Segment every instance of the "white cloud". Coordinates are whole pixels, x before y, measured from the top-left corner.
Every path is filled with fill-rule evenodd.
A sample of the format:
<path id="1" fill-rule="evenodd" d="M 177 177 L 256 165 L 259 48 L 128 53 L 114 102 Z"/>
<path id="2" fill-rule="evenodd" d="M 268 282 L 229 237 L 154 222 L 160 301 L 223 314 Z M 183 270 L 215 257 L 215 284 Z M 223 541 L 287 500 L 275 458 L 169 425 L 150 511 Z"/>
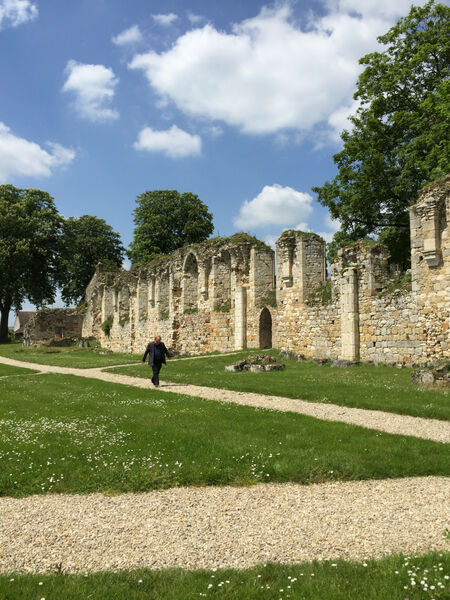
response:
<path id="1" fill-rule="evenodd" d="M 56 143 L 48 143 L 50 151 L 44 149 L 36 143 L 14 135 L 11 131 L 5 124 L 0 122 L 0 182 L 6 182 L 12 177 L 19 176 L 42 177 L 47 177 L 51 175 L 54 168 L 61 166 L 67 165 L 73 161 L 75 157 L 75 152 Z"/>
<path id="2" fill-rule="evenodd" d="M 15 27 L 34 19 L 38 16 L 38 9 L 35 3 L 33 3 L 29 0 L 0 0 L 0 30 L 5 26 L 10 26 Z"/>
<path id="3" fill-rule="evenodd" d="M 338 220 L 333 218 L 328 214 L 325 218 L 325 223 L 326 227 L 334 233 L 338 231 L 340 228 L 340 224 Z"/>
<path id="4" fill-rule="evenodd" d="M 152 15 L 152 16 L 156 23 L 162 26 L 166 27 L 172 25 L 178 18 L 178 16 L 174 13 L 168 13 L 166 14 L 156 14 Z"/>
<path id="5" fill-rule="evenodd" d="M 202 145 L 200 136 L 190 134 L 174 125 L 170 129 L 157 131 L 149 127 L 144 128 L 139 132 L 138 139 L 134 145 L 134 149 L 162 153 L 172 158 L 177 158 L 200 154 Z"/>
<path id="6" fill-rule="evenodd" d="M 68 75 L 67 79 L 63 87 L 63 91 L 73 92 L 75 96 L 74 106 L 81 117 L 93 121 L 103 121 L 114 120 L 119 117 L 118 111 L 109 107 L 113 99 L 116 86 L 119 80 L 115 76 L 112 70 L 102 65 L 83 64 L 72 60 L 67 63 L 66 71 Z"/>
<path id="7" fill-rule="evenodd" d="M 395 19 L 408 13 L 412 4 L 416 5 L 423 5 L 426 0 L 421 1 L 401 0 L 377 0 L 329 0 L 328 4 L 333 8 L 340 12 L 346 12 L 359 14 L 363 17 L 379 17 L 387 19 Z"/>
<path id="8" fill-rule="evenodd" d="M 112 42 L 116 45 L 120 46 L 133 45 L 141 42 L 143 39 L 142 33 L 137 25 L 133 25 L 116 36 L 112 37 Z"/>
<path id="9" fill-rule="evenodd" d="M 265 235 L 264 242 L 268 245 L 274 250 L 276 249 L 276 241 L 278 240 L 279 236 L 279 235 L 270 234 L 266 236 Z"/>
<path id="10" fill-rule="evenodd" d="M 332 240 L 335 232 L 337 232 L 340 228 L 340 224 L 338 220 L 332 219 L 329 213 L 325 218 L 325 226 L 328 231 L 316 232 L 329 244 Z"/>
<path id="11" fill-rule="evenodd" d="M 203 21 L 205 21 L 205 19 L 203 16 L 190 12 L 188 12 L 187 17 L 189 21 L 192 25 L 197 25 Z"/>
<path id="12" fill-rule="evenodd" d="M 298 191 L 288 186 L 284 187 L 278 184 L 270 186 L 265 186 L 262 190 L 255 198 L 250 201 L 245 201 L 240 210 L 239 214 L 234 220 L 236 226 L 244 229 L 265 227 L 272 225 L 281 225 L 290 226 L 301 221 L 301 225 L 305 225 L 305 222 L 312 212 L 312 198 L 309 194 Z"/>
<path id="13" fill-rule="evenodd" d="M 353 123 L 349 121 L 349 117 L 355 115 L 361 102 L 353 100 L 350 104 L 343 105 L 334 111 L 328 118 L 328 135 L 336 142 L 340 140 L 340 135 L 343 130 L 351 131 L 353 128 Z"/>
<path id="14" fill-rule="evenodd" d="M 169 50 L 159 53 L 152 51 L 134 56 L 129 68 L 143 70 L 152 88 L 162 97 L 173 101 L 177 107 L 190 115 L 222 121 L 247 133 L 257 134 L 282 132 L 291 129 L 307 133 L 318 126 L 329 129 L 331 138 L 336 138 L 336 127 L 341 126 L 344 112 L 350 110 L 356 81 L 362 67 L 357 63 L 361 56 L 378 48 L 376 37 L 386 31 L 397 17 L 407 13 L 410 0 L 376 2 L 372 0 L 328 0 L 328 13 L 324 16 L 311 18 L 299 25 L 293 19 L 291 6 L 276 4 L 274 9 L 265 8 L 255 17 L 234 25 L 231 32 L 220 31 L 209 24 L 187 32 L 180 36 Z"/>

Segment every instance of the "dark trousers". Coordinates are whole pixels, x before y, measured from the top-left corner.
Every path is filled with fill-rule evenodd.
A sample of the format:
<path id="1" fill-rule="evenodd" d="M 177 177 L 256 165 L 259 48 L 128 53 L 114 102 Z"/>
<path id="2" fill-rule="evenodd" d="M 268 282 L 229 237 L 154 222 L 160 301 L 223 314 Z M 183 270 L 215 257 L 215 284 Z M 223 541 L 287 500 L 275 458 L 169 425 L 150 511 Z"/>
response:
<path id="1" fill-rule="evenodd" d="M 155 360 L 153 366 L 152 364 L 153 376 L 151 380 L 152 382 L 155 386 L 159 386 L 159 375 L 162 365 L 162 361 L 157 361 Z"/>

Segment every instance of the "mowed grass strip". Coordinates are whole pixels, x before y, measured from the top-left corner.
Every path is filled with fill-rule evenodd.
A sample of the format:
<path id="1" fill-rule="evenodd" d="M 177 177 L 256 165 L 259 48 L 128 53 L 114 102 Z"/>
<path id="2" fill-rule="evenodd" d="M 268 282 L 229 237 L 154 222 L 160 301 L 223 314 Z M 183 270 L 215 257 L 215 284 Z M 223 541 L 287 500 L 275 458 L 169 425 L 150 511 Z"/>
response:
<path id="1" fill-rule="evenodd" d="M 144 569 L 134 571 L 114 573 L 92 573 L 76 575 L 34 575 L 14 574 L 0 575 L 0 598 L 11 600 L 28 600 L 32 598 L 51 600 L 84 600 L 88 598 L 95 600 L 186 600 L 202 598 L 219 598 L 223 600 L 286 600 L 290 599 L 315 600 L 346 600 L 360 598 L 366 600 L 422 600 L 429 599 L 442 600 L 449 597 L 450 553 L 429 553 L 422 556 L 407 557 L 399 555 L 361 562 L 354 562 L 341 560 L 290 565 L 268 564 L 245 570 L 185 571 L 178 569 L 155 571 Z"/>
<path id="2" fill-rule="evenodd" d="M 328 365 L 320 366 L 311 362 L 300 362 L 290 359 L 279 359 L 287 366 L 284 371 L 267 373 L 227 372 L 224 367 L 238 360 L 237 356 L 217 356 L 200 360 L 168 362 L 167 368 L 162 370 L 161 377 L 171 382 L 189 384 L 292 398 L 325 403 L 331 403 L 345 406 L 378 410 L 414 416 L 450 420 L 450 394 L 447 390 L 419 388 L 410 383 L 411 368 L 400 368 L 384 365 L 377 366 L 366 364 L 345 368 L 335 368 Z M 115 368 L 107 371 L 131 376 L 149 378 L 147 365 L 140 365 Z M 239 355 L 240 358 L 250 353 L 246 352 Z M 275 351 L 271 351 L 276 356 L 280 355 Z"/>
<path id="3" fill-rule="evenodd" d="M 17 497 L 42 493 L 137 492 L 178 486 L 249 485 L 261 482 L 296 482 L 304 484 L 330 481 L 429 475 L 450 475 L 450 446 L 411 437 L 397 436 L 346 424 L 323 421 L 306 416 L 213 401 L 64 375 L 47 374 L 4 379 L 0 401 L 0 494 Z"/>
<path id="4" fill-rule="evenodd" d="M 19 367 L 2 364 L 0 362 L 0 377 L 10 376 L 15 375 L 24 375 L 34 373 L 36 373 L 36 371 L 32 369 L 23 368 Z"/>
<path id="5" fill-rule="evenodd" d="M 13 342 L 9 343 L 0 344 L 0 355 L 15 360 L 39 364 L 64 367 L 85 368 L 105 367 L 114 365 L 129 364 L 134 362 L 139 363 L 142 356 L 124 353 L 110 353 L 98 347 L 87 349 L 76 346 L 60 347 L 46 346 L 30 347 L 26 347 L 21 343 Z"/>

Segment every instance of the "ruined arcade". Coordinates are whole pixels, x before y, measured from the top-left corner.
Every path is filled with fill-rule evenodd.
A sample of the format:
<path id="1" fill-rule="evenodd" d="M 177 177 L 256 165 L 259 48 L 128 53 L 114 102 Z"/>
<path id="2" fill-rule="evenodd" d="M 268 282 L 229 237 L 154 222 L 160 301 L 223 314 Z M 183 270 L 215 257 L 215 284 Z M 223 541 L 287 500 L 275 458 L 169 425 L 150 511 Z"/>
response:
<path id="1" fill-rule="evenodd" d="M 410 210 L 411 238 L 411 273 L 397 274 L 389 268 L 385 247 L 369 240 L 358 242 L 340 251 L 338 261 L 330 266 L 330 277 L 326 278 L 325 241 L 315 234 L 296 231 L 285 231 L 276 243 L 276 253 L 263 243 L 246 234 L 237 234 L 228 238 L 214 238 L 204 243 L 179 249 L 172 254 L 118 273 L 103 272 L 100 265 L 87 289 L 82 331 L 83 337 L 95 336 L 107 349 L 140 353 L 146 343 L 157 333 L 178 352 L 189 354 L 250 348 L 274 347 L 301 353 L 308 357 L 410 364 L 449 358 L 450 294 L 450 186 L 448 177 L 444 183 L 424 190 L 419 200 Z"/>

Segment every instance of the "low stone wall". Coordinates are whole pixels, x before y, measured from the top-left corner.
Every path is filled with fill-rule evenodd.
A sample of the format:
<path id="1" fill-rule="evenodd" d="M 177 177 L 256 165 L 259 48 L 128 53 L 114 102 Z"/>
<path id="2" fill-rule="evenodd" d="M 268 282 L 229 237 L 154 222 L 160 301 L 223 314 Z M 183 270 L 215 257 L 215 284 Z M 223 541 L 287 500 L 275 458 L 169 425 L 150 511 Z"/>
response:
<path id="1" fill-rule="evenodd" d="M 77 309 L 44 309 L 37 312 L 27 323 L 24 330 L 24 345 L 29 346 L 36 344 L 41 344 L 71 338 L 80 338 L 82 334 L 82 329 L 84 314 Z"/>

